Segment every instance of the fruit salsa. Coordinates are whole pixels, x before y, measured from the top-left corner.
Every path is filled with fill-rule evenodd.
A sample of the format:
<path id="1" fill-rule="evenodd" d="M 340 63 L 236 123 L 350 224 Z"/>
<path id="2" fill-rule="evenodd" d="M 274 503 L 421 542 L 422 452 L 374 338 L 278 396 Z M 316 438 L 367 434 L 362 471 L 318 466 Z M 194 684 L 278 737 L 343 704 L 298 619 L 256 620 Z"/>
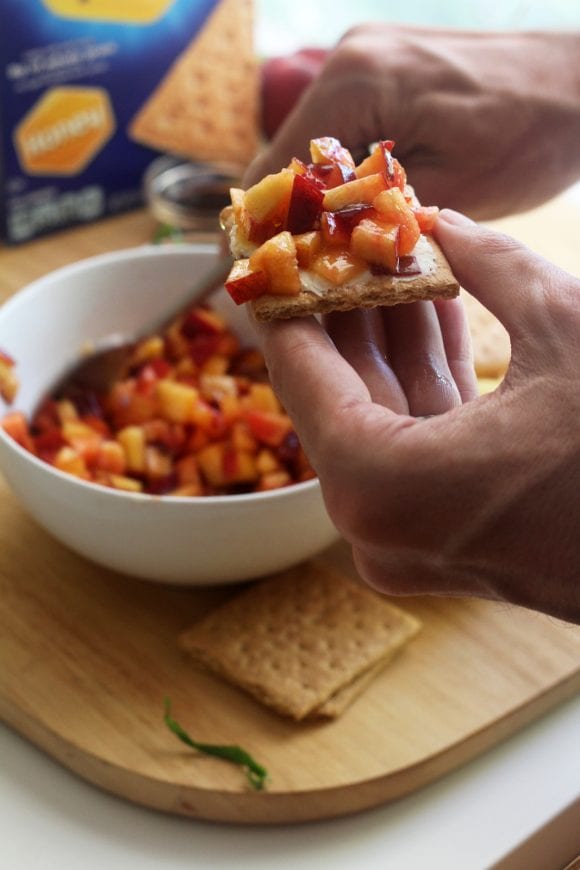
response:
<path id="1" fill-rule="evenodd" d="M 0 396 L 9 404 L 13 401 L 17 393 L 19 384 L 15 372 L 15 361 L 10 355 L 0 349 Z"/>
<path id="2" fill-rule="evenodd" d="M 29 423 L 20 411 L 9 412 L 0 423 L 4 430 L 26 449 L 56 468 L 90 482 L 121 490 L 158 495 L 185 496 L 228 495 L 277 489 L 315 477 L 290 421 L 269 384 L 264 360 L 258 349 L 242 347 L 238 338 L 229 328 L 221 315 L 207 307 L 195 307 L 172 323 L 163 334 L 150 336 L 135 345 L 127 373 L 103 396 L 84 390 L 43 400 Z"/>
<path id="3" fill-rule="evenodd" d="M 421 235 L 431 233 L 438 211 L 437 207 L 420 205 L 400 163 L 392 154 L 393 140 L 382 140 L 374 145 L 369 156 L 356 165 L 350 152 L 336 138 L 324 137 L 310 141 L 310 164 L 293 157 L 288 167 L 275 174 L 268 175 L 246 191 L 235 188 L 230 191 L 232 204 L 222 211 L 222 226 L 229 231 L 231 251 L 236 260 L 225 286 L 236 303 L 240 304 L 267 294 L 292 296 L 304 289 L 302 269 L 335 287 L 351 282 L 364 273 L 406 276 L 419 274 L 421 269 L 413 253 Z"/>

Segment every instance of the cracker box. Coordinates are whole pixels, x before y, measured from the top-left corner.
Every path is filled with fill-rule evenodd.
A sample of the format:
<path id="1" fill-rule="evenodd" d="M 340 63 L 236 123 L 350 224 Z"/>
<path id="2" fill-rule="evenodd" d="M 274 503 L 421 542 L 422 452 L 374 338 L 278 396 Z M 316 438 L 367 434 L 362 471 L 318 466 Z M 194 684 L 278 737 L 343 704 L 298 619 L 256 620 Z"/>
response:
<path id="1" fill-rule="evenodd" d="M 121 212 L 142 203 L 142 180 L 145 170 L 160 152 L 170 152 L 197 161 L 238 168 L 249 162 L 257 147 L 257 70 L 253 52 L 251 0 L 3 0 L 0 39 L 1 89 L 0 94 L 1 130 L 0 179 L 1 233 L 8 243 L 20 243 L 46 233 Z"/>

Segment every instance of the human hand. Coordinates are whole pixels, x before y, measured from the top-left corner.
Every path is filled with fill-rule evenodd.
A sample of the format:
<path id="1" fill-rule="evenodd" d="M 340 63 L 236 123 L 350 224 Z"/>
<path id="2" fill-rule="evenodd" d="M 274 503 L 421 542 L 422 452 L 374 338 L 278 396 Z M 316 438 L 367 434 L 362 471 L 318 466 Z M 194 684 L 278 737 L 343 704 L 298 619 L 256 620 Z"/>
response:
<path id="1" fill-rule="evenodd" d="M 455 300 L 335 314 L 328 320 L 328 334 L 313 317 L 259 324 L 272 383 L 290 415 L 320 480 L 329 515 L 352 547 L 357 568 L 366 582 L 389 594 L 471 596 L 513 602 L 580 623 L 580 353 L 580 282 L 509 238 L 481 228 L 454 212 L 443 212 L 436 225 L 436 236 L 462 285 L 471 292 L 509 329 L 513 356 L 504 383 L 493 393 L 477 399 L 467 330 L 460 302 Z"/>
<path id="2" fill-rule="evenodd" d="M 311 83 L 268 147 L 251 168 L 245 180 L 249 184 L 287 164 L 292 156 L 305 158 L 308 140 L 321 136 L 335 135 L 359 159 L 370 142 L 386 137 L 396 141 L 395 155 L 402 162 L 421 202 L 458 209 L 481 220 L 531 208 L 562 190 L 580 177 L 580 35 L 572 33 L 498 33 L 443 30 L 375 23 L 362 25 L 348 32 L 323 62 L 323 55 L 310 48 L 264 68 L 264 120 L 267 131 L 275 128 L 302 88 Z"/>

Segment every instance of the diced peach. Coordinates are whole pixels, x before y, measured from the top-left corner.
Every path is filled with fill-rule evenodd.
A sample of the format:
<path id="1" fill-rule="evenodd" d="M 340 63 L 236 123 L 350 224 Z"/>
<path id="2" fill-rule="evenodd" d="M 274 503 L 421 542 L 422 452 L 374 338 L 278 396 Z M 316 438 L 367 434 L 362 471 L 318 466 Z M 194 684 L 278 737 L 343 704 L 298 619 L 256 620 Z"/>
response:
<path id="1" fill-rule="evenodd" d="M 412 209 L 420 228 L 420 231 L 425 234 L 431 234 L 433 230 L 435 222 L 439 213 L 439 208 L 436 206 L 417 206 Z"/>
<path id="2" fill-rule="evenodd" d="M 108 485 L 116 489 L 129 492 L 141 492 L 143 489 L 143 484 L 139 481 L 133 478 L 128 477 L 124 475 L 114 474 L 108 475 Z"/>
<path id="3" fill-rule="evenodd" d="M 235 222 L 243 241 L 249 238 L 250 228 L 250 219 L 245 206 L 245 197 L 246 193 L 243 189 L 235 188 L 230 188 L 230 194 Z"/>
<path id="4" fill-rule="evenodd" d="M 150 478 L 159 479 L 168 477 L 172 471 L 172 461 L 169 455 L 156 446 L 148 445 L 145 448 L 145 473 Z"/>
<path id="5" fill-rule="evenodd" d="M 57 402 L 57 413 L 59 421 L 63 424 L 68 421 L 77 420 L 79 415 L 73 402 L 67 399 L 62 399 Z"/>
<path id="6" fill-rule="evenodd" d="M 158 335 L 154 335 L 138 343 L 131 356 L 131 366 L 139 365 L 153 359 L 162 357 L 165 347 L 164 341 L 162 337 Z"/>
<path id="7" fill-rule="evenodd" d="M 365 261 L 348 250 L 338 249 L 335 251 L 328 251 L 319 255 L 314 260 L 311 266 L 311 271 L 323 278 L 329 281 L 334 285 L 338 286 L 351 281 L 367 269 L 367 265 Z"/>
<path id="8" fill-rule="evenodd" d="M 188 455 L 177 461 L 175 468 L 180 486 L 181 485 L 196 485 L 201 488 L 199 471 L 197 458 L 192 455 Z"/>
<path id="9" fill-rule="evenodd" d="M 216 410 L 203 399 L 198 399 L 194 404 L 191 412 L 190 421 L 195 425 L 201 429 L 208 432 L 213 429 Z"/>
<path id="10" fill-rule="evenodd" d="M 229 367 L 229 360 L 221 354 L 213 354 L 205 360 L 201 366 L 201 376 L 224 376 Z"/>
<path id="11" fill-rule="evenodd" d="M 269 283 L 268 278 L 265 272 L 251 269 L 248 258 L 235 261 L 228 277 L 224 285 L 234 302 L 239 305 L 265 294 L 269 291 Z"/>
<path id="12" fill-rule="evenodd" d="M 217 401 L 225 395 L 237 395 L 237 386 L 235 378 L 229 375 L 221 374 L 204 373 L 200 375 L 199 382 L 200 393 L 203 398 L 209 401 L 213 400 Z"/>
<path id="13" fill-rule="evenodd" d="M 14 411 L 7 414 L 0 420 L 0 425 L 8 435 L 21 446 L 33 453 L 35 452 L 34 442 L 31 436 L 27 420 L 21 412 Z"/>
<path id="14" fill-rule="evenodd" d="M 200 481 L 199 483 L 185 484 L 177 487 L 170 491 L 170 495 L 178 497 L 198 497 L 204 495 L 203 487 Z"/>
<path id="15" fill-rule="evenodd" d="M 292 424 L 288 416 L 283 413 L 269 412 L 251 409 L 245 413 L 245 419 L 251 432 L 257 440 L 269 446 L 275 447 L 280 445 L 292 428 Z"/>
<path id="16" fill-rule="evenodd" d="M 199 469 L 203 477 L 210 485 L 218 488 L 225 486 L 228 482 L 225 475 L 224 466 L 224 457 L 226 448 L 224 442 L 216 442 L 209 444 L 198 452 L 196 457 Z"/>
<path id="17" fill-rule="evenodd" d="M 285 231 L 278 234 L 265 242 L 250 256 L 249 265 L 252 270 L 264 272 L 268 278 L 269 292 L 279 295 L 295 295 L 300 292 L 301 286 L 298 266 L 296 246 L 292 236 L 289 232 Z"/>
<path id="18" fill-rule="evenodd" d="M 12 403 L 18 391 L 19 383 L 14 370 L 14 361 L 5 354 L 0 351 L 0 396 L 8 403 Z"/>
<path id="19" fill-rule="evenodd" d="M 118 441 L 106 440 L 99 445 L 97 456 L 95 462 L 95 467 L 100 470 L 106 472 L 123 475 L 126 470 L 126 462 L 125 453 L 122 446 Z"/>
<path id="20" fill-rule="evenodd" d="M 124 450 L 127 470 L 136 473 L 143 473 L 146 469 L 146 456 L 145 451 L 146 445 L 144 429 L 140 426 L 129 426 L 124 428 L 117 433 L 116 438 Z"/>
<path id="21" fill-rule="evenodd" d="M 90 475 L 86 463 L 80 454 L 74 448 L 67 446 L 63 446 L 57 453 L 54 459 L 53 463 L 56 468 L 71 475 L 84 479 L 89 479 Z"/>
<path id="22" fill-rule="evenodd" d="M 397 186 L 384 191 L 377 196 L 373 202 L 373 206 L 376 210 L 381 222 L 400 225 L 399 248 L 399 256 L 407 256 L 413 251 L 421 233 L 417 219 L 408 204 L 403 194 Z"/>
<path id="23" fill-rule="evenodd" d="M 226 481 L 230 484 L 247 484 L 255 482 L 258 478 L 258 474 L 256 468 L 254 455 L 231 447 L 227 447 L 224 452 L 223 459 L 223 468 Z"/>
<path id="24" fill-rule="evenodd" d="M 405 171 L 397 159 L 392 157 L 391 152 L 394 142 L 391 140 L 383 140 L 376 145 L 370 155 L 355 168 L 355 173 L 358 178 L 364 177 L 377 172 L 383 172 L 388 187 L 398 187 L 404 193 L 407 181 Z"/>
<path id="25" fill-rule="evenodd" d="M 289 473 L 284 470 L 275 471 L 269 472 L 260 476 L 259 482 L 257 487 L 257 491 L 268 491 L 284 487 L 292 483 L 292 479 Z"/>
<path id="26" fill-rule="evenodd" d="M 306 175 L 308 171 L 307 165 L 302 161 L 295 157 L 293 157 L 290 162 L 287 168 L 295 174 L 298 175 Z"/>
<path id="27" fill-rule="evenodd" d="M 391 272 L 396 270 L 399 254 L 399 225 L 380 225 L 369 219 L 364 219 L 353 231 L 350 246 L 351 253 L 367 262 L 384 268 Z"/>
<path id="28" fill-rule="evenodd" d="M 228 428 L 236 421 L 240 419 L 242 412 L 240 401 L 237 395 L 225 393 L 218 400 L 220 410 L 225 424 Z"/>
<path id="29" fill-rule="evenodd" d="M 89 465 L 94 464 L 98 455 L 100 445 L 103 440 L 103 436 L 94 429 L 81 421 L 75 420 L 69 420 L 64 423 L 61 428 L 61 434 L 64 439 L 83 459 Z"/>
<path id="30" fill-rule="evenodd" d="M 313 164 L 340 163 L 353 169 L 355 168 L 355 163 L 349 150 L 341 145 L 340 141 L 333 137 L 321 137 L 310 141 L 310 153 Z"/>
<path id="31" fill-rule="evenodd" d="M 313 259 L 319 251 L 321 246 L 322 238 L 320 231 L 312 231 L 300 234 L 294 236 L 297 258 L 299 267 L 308 270 Z"/>
<path id="32" fill-rule="evenodd" d="M 325 192 L 323 202 L 323 208 L 327 211 L 336 211 L 354 204 L 371 204 L 375 198 L 382 191 L 386 189 L 387 185 L 384 175 L 380 173 L 374 174 L 353 180 Z"/>
<path id="33" fill-rule="evenodd" d="M 274 452 L 268 448 L 261 449 L 256 458 L 256 467 L 260 475 L 264 475 L 281 470 L 281 465 Z"/>
<path id="34" fill-rule="evenodd" d="M 247 395 L 244 398 L 243 404 L 245 409 L 254 409 L 279 413 L 281 410 L 281 405 L 270 384 L 268 383 L 254 383 L 250 385 Z"/>
<path id="35" fill-rule="evenodd" d="M 247 425 L 243 420 L 239 420 L 233 423 L 230 439 L 233 447 L 238 450 L 253 453 L 257 451 L 258 447 L 257 442 L 253 435 L 251 434 Z"/>
<path id="36" fill-rule="evenodd" d="M 245 192 L 244 205 L 250 219 L 255 223 L 260 224 L 279 221 L 279 226 L 283 225 L 290 199 L 295 173 L 287 169 L 282 169 L 280 172 L 266 176 L 260 181 Z"/>
<path id="37" fill-rule="evenodd" d="M 376 146 L 368 157 L 355 167 L 355 173 L 358 179 L 364 177 L 381 172 L 385 172 L 386 167 L 383 154 L 378 146 Z"/>
<path id="38" fill-rule="evenodd" d="M 156 393 L 160 408 L 161 416 L 172 422 L 181 423 L 185 423 L 191 420 L 194 406 L 199 396 L 199 392 L 196 388 L 177 382 L 163 379 L 158 382 L 156 389 Z"/>

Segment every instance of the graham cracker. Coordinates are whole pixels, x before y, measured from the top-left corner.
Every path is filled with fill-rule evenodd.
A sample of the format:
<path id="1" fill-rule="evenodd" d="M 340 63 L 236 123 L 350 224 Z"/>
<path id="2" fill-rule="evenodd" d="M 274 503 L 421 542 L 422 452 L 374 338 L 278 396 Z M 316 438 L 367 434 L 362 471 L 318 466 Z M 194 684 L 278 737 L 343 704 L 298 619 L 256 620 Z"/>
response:
<path id="1" fill-rule="evenodd" d="M 316 314 L 323 314 L 333 311 L 345 311 L 357 308 L 370 308 L 438 298 L 453 298 L 459 294 L 459 286 L 442 251 L 434 241 L 425 237 L 433 253 L 435 264 L 433 269 L 428 273 L 406 278 L 389 275 L 380 275 L 368 277 L 364 280 L 357 279 L 344 285 L 328 287 L 321 296 L 305 290 L 294 296 L 287 296 L 268 294 L 251 301 L 252 310 L 257 320 L 264 321 Z"/>
<path id="2" fill-rule="evenodd" d="M 492 313 L 486 309 L 480 302 L 462 288 L 461 295 L 465 308 L 472 338 L 474 357 L 474 366 L 478 378 L 483 379 L 497 380 L 504 375 L 509 365 L 511 354 L 511 346 L 508 332 Z"/>
<path id="3" fill-rule="evenodd" d="M 418 632 L 420 622 L 367 587 L 359 586 L 346 578 L 313 562 L 252 585 L 198 622 L 180 636 L 180 646 L 199 663 L 252 695 L 267 706 L 298 721 L 313 716 L 338 716 L 394 653 Z"/>
<path id="4" fill-rule="evenodd" d="M 308 289 L 307 277 L 302 275 L 303 290 L 295 295 L 266 294 L 249 302 L 256 320 L 264 321 L 363 308 L 369 308 L 437 298 L 455 298 L 459 293 L 459 286 L 441 249 L 431 237 L 422 236 L 420 242 L 423 248 L 423 255 L 429 255 L 433 262 L 430 270 L 417 276 L 402 277 L 385 274 L 360 277 L 339 286 L 330 286 L 319 294 Z M 233 208 L 227 205 L 221 212 L 221 225 L 228 239 L 233 258 L 243 260 L 248 255 L 239 244 Z"/>
<path id="5" fill-rule="evenodd" d="M 259 73 L 253 46 L 253 0 L 220 0 L 197 36 L 176 60 L 164 78 L 131 122 L 129 133 L 132 138 L 146 145 L 193 159 L 240 168 L 250 162 L 258 149 Z"/>
<path id="6" fill-rule="evenodd" d="M 313 709 L 305 718 L 312 719 L 333 719 L 341 715 L 364 691 L 386 667 L 398 651 L 394 650 L 391 655 L 387 655 L 356 678 L 350 683 L 341 688 L 326 701 L 318 707 Z"/>

